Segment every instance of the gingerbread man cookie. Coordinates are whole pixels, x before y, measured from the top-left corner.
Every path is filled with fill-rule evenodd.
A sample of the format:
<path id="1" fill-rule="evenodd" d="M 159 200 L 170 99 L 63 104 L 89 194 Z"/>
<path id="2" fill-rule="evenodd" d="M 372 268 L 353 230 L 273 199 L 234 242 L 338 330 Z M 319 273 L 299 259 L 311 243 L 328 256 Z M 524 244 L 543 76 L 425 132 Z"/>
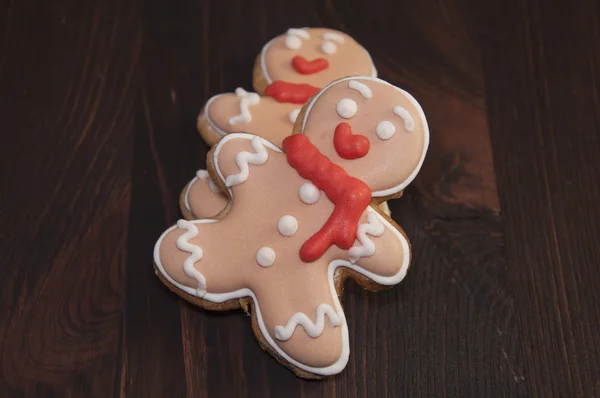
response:
<path id="1" fill-rule="evenodd" d="M 409 242 L 400 227 L 377 210 L 376 205 L 382 201 L 399 195 L 414 178 L 422 165 L 429 142 L 427 122 L 420 106 L 408 93 L 381 80 L 370 77 L 348 77 L 329 84 L 305 105 L 295 125 L 295 133 L 284 140 L 281 148 L 259 136 L 241 133 L 226 135 L 208 155 L 208 168 L 217 185 L 231 197 L 230 203 L 217 219 L 181 220 L 163 234 L 155 245 L 154 263 L 158 276 L 171 290 L 192 303 L 211 310 L 229 310 L 241 307 L 252 315 L 253 330 L 262 347 L 302 378 L 319 378 L 341 372 L 348 362 L 350 349 L 346 319 L 339 297 L 345 278 L 350 277 L 370 290 L 377 290 L 398 284 L 405 277 L 411 259 Z"/>

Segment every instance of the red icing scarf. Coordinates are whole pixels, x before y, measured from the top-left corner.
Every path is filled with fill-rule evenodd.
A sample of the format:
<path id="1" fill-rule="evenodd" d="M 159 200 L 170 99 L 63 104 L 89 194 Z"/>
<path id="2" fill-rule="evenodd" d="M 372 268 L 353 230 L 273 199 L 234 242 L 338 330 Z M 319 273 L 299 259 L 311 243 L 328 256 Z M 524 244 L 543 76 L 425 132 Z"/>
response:
<path id="1" fill-rule="evenodd" d="M 265 94 L 273 98 L 279 102 L 300 104 L 304 104 L 311 97 L 319 91 L 319 88 L 306 84 L 298 84 L 281 81 L 275 81 L 266 87 Z"/>
<path id="2" fill-rule="evenodd" d="M 371 190 L 364 182 L 347 174 L 344 169 L 319 152 L 304 134 L 295 134 L 284 139 L 282 147 L 287 157 L 288 163 L 304 178 L 309 180 L 318 188 L 324 191 L 327 196 L 335 205 L 334 210 L 322 228 L 305 242 L 300 249 L 300 259 L 305 262 L 312 262 L 320 258 L 333 243 L 343 250 L 351 248 L 355 240 L 360 217 L 371 201 Z"/>

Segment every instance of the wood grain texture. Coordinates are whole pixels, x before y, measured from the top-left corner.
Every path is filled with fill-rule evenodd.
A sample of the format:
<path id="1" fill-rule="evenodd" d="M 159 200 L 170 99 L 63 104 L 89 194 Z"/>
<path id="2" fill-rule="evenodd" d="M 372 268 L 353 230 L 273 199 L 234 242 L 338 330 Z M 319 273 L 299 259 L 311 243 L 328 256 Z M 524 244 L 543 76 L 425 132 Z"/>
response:
<path id="1" fill-rule="evenodd" d="M 518 320 L 521 331 L 524 363 L 528 370 L 527 383 L 533 396 L 600 396 L 600 335 L 598 331 L 600 300 L 598 291 L 600 255 L 599 240 L 600 212 L 596 206 L 600 197 L 600 101 L 600 53 L 598 45 L 600 34 L 600 9 L 597 2 L 575 2 L 571 3 L 527 1 L 515 5 L 515 14 L 507 14 L 502 10 L 492 10 L 495 35 L 488 40 L 489 46 L 483 51 L 486 68 L 486 80 L 497 97 L 488 99 L 490 119 L 495 121 L 493 126 L 497 176 L 504 190 L 500 190 L 504 213 L 507 246 L 513 274 L 515 297 L 519 304 Z"/>
<path id="2" fill-rule="evenodd" d="M 4 141 L 0 146 L 0 254 L 0 397 L 191 397 L 206 396 L 367 397 L 600 396 L 600 245 L 600 99 L 600 9 L 597 2 L 436 0 L 415 2 L 392 0 L 371 1 L 239 2 L 133 0 L 76 1 L 72 0 L 0 0 L 0 114 Z M 412 240 L 414 265 L 404 283 L 389 291 L 370 294 L 349 281 L 343 299 L 350 331 L 351 359 L 344 373 L 321 382 L 302 381 L 261 350 L 252 333 L 250 319 L 241 312 L 213 313 L 195 308 L 170 294 L 152 272 L 152 248 L 160 233 L 179 218 L 177 196 L 184 185 L 205 162 L 206 148 L 195 131 L 196 115 L 210 95 L 251 85 L 252 60 L 266 41 L 291 26 L 326 26 L 347 31 L 370 51 L 381 77 L 411 92 L 423 106 L 431 127 L 431 148 L 421 173 L 401 199 L 390 203 L 394 218 Z"/>
<path id="3" fill-rule="evenodd" d="M 2 396 L 112 396 L 118 389 L 118 368 L 115 361 L 119 357 L 124 301 L 127 232 L 131 190 L 130 180 L 136 68 L 141 36 L 134 4 L 115 1 L 87 2 L 65 1 L 59 2 L 9 2 L 3 9 L 0 72 L 0 92 L 4 139 L 1 148 L 2 196 L 0 213 L 2 228 L 0 277 L 2 281 L 0 315 L 1 366 L 0 389 Z"/>

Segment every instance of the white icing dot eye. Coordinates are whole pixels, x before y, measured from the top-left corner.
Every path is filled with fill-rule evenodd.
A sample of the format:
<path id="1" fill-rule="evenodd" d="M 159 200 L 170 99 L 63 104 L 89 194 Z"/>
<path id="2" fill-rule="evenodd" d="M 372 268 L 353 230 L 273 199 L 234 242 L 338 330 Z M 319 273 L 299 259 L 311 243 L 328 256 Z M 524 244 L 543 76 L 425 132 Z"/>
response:
<path id="1" fill-rule="evenodd" d="M 295 35 L 287 35 L 285 40 L 285 44 L 288 49 L 292 49 L 293 50 L 298 49 L 302 46 L 302 42 L 300 38 Z"/>
<path id="2" fill-rule="evenodd" d="M 346 98 L 339 101 L 337 105 L 337 114 L 343 118 L 348 119 L 354 116 L 357 112 L 358 108 L 356 103 L 353 99 Z"/>
<path id="3" fill-rule="evenodd" d="M 378 124 L 376 129 L 377 135 L 380 139 L 384 140 L 388 140 L 389 139 L 394 135 L 395 131 L 395 127 L 392 122 L 385 120 L 387 121 L 383 121 Z"/>
<path id="4" fill-rule="evenodd" d="M 269 267 L 273 265 L 275 261 L 276 257 L 276 253 L 275 252 L 272 248 L 266 247 L 262 247 L 257 251 L 256 258 L 258 264 L 263 267 Z"/>
<path id="5" fill-rule="evenodd" d="M 289 215 L 285 215 L 279 219 L 277 227 L 279 232 L 284 236 L 288 237 L 293 236 L 297 232 L 298 228 L 298 220 L 294 217 Z"/>
<path id="6" fill-rule="evenodd" d="M 316 203 L 319 199 L 320 195 L 320 191 L 316 186 L 309 182 L 302 184 L 299 190 L 299 196 L 302 201 L 306 204 L 312 204 Z"/>
<path id="7" fill-rule="evenodd" d="M 296 120 L 298 116 L 301 109 L 294 109 L 296 110 L 292 110 L 289 114 L 289 119 L 292 124 L 295 123 Z"/>
<path id="8" fill-rule="evenodd" d="M 327 40 L 322 43 L 321 49 L 324 53 L 328 54 L 332 54 L 336 53 L 337 49 L 337 46 L 332 42 Z"/>

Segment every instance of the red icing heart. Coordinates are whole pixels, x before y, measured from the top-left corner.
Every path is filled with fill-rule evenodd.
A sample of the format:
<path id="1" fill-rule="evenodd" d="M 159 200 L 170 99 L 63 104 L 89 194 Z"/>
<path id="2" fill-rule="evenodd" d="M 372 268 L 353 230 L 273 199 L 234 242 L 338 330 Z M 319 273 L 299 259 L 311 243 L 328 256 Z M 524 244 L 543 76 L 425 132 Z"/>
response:
<path id="1" fill-rule="evenodd" d="M 334 136 L 334 146 L 338 154 L 345 159 L 356 159 L 364 157 L 369 152 L 370 146 L 370 142 L 366 136 L 359 134 L 353 134 L 351 126 L 347 123 L 343 122 L 337 125 Z"/>
<path id="2" fill-rule="evenodd" d="M 317 73 L 329 67 L 328 61 L 324 58 L 319 58 L 309 61 L 302 56 L 297 55 L 292 58 L 292 65 L 297 72 L 304 75 Z"/>

